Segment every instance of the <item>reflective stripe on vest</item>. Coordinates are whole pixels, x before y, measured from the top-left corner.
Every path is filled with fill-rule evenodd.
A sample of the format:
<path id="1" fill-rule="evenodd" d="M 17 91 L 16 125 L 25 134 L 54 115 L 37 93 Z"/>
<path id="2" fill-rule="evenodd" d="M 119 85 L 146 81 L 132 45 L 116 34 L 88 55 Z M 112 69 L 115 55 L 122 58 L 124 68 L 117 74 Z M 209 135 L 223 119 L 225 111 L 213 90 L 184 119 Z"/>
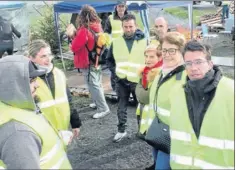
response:
<path id="1" fill-rule="evenodd" d="M 3 108 L 5 112 L 0 114 L 0 126 L 1 126 L 10 121 L 16 121 L 29 127 L 36 136 L 38 136 L 41 142 L 42 147 L 40 155 L 40 161 L 39 159 L 41 169 L 55 169 L 54 166 L 57 169 L 71 169 L 71 166 L 67 157 L 63 156 L 66 155 L 65 148 L 63 142 L 57 132 L 57 130 L 52 127 L 44 117 L 40 114 L 36 115 L 34 111 L 25 110 L 16 108 L 0 103 L 0 106 L 2 110 Z M 6 165 L 0 159 L 0 165 L 4 167 Z"/>
<path id="2" fill-rule="evenodd" d="M 64 73 L 60 70 L 54 67 L 53 72 L 54 79 L 55 85 L 55 99 L 52 95 L 52 93 L 50 89 L 47 85 L 42 79 L 38 78 L 37 81 L 40 87 L 36 90 L 36 94 L 39 99 L 39 101 L 38 105 L 44 115 L 47 119 L 56 129 L 61 130 L 68 130 L 70 121 L 70 107 L 69 105 L 68 98 L 66 90 L 66 79 Z"/>
<path id="3" fill-rule="evenodd" d="M 234 152 L 234 141 L 226 140 L 219 139 L 210 137 L 203 136 L 199 136 L 199 138 L 198 143 L 203 146 L 206 146 L 214 148 L 219 149 L 233 150 Z M 170 130 L 170 134 L 172 139 L 188 142 L 191 142 L 191 134 L 184 132 L 174 130 Z"/>
<path id="4" fill-rule="evenodd" d="M 184 132 L 182 132 L 174 130 L 170 130 L 171 139 L 176 139 L 177 140 L 191 142 L 191 134 Z"/>
<path id="5" fill-rule="evenodd" d="M 119 37 L 113 41 L 113 55 L 115 60 L 116 66 L 116 73 L 119 78 L 123 79 L 127 78 L 128 81 L 138 83 L 139 81 L 138 69 L 145 64 L 144 51 L 146 47 L 147 43 L 147 41 L 146 39 L 138 40 L 134 40 L 132 48 L 130 52 L 129 51 L 124 38 L 123 37 Z"/>
<path id="6" fill-rule="evenodd" d="M 62 146 L 61 140 L 59 138 L 57 142 L 53 147 L 47 154 L 40 158 L 40 164 L 43 165 L 49 161 L 54 155 L 55 157 L 55 153 L 56 154 L 58 149 Z"/>
<path id="7" fill-rule="evenodd" d="M 50 107 L 54 105 L 63 103 L 68 102 L 68 98 L 66 97 L 61 97 L 63 98 L 58 98 L 54 100 L 51 100 L 43 102 L 39 102 L 38 105 L 41 109 Z"/>
<path id="8" fill-rule="evenodd" d="M 197 137 L 193 129 L 189 116 L 185 93 L 184 89 L 182 85 L 175 86 L 170 97 L 171 99 L 171 112 L 170 121 L 171 147 L 171 154 L 174 155 L 170 162 L 172 169 L 181 169 L 185 168 L 190 169 L 198 168 L 205 169 L 231 169 L 234 165 L 234 129 L 233 131 L 234 123 L 234 83 L 232 80 L 222 77 L 218 84 L 214 97 L 211 102 L 204 116 L 199 137 Z M 181 161 L 181 157 L 182 158 L 194 159 L 193 160 L 191 165 L 186 165 L 186 159 Z M 178 96 L 178 100 L 172 97 L 171 96 Z M 178 155 L 178 157 L 174 156 Z"/>
<path id="9" fill-rule="evenodd" d="M 159 107 L 158 108 L 158 112 L 160 115 L 169 117 L 170 115 L 170 111 L 166 110 L 166 109 Z"/>
<path id="10" fill-rule="evenodd" d="M 192 165 L 196 167 L 198 167 L 204 169 L 234 169 L 234 167 L 226 167 L 220 166 L 213 164 L 210 163 L 199 159 L 195 159 L 191 157 L 179 155 L 171 154 L 170 157 L 171 161 L 175 162 L 175 163 L 183 165 L 192 166 Z"/>

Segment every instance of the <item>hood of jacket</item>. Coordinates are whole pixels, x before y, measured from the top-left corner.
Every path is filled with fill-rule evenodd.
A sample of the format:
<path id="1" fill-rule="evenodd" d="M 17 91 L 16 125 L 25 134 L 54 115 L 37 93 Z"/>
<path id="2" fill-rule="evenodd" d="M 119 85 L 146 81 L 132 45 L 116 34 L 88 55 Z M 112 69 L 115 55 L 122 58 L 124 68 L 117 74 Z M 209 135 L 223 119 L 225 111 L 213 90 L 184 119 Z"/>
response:
<path id="1" fill-rule="evenodd" d="M 95 22 L 91 23 L 90 22 L 89 28 L 95 32 L 96 33 L 103 32 L 102 26 L 101 23 Z"/>
<path id="2" fill-rule="evenodd" d="M 22 55 L 11 55 L 13 56 L 8 56 L 1 59 L 0 62 L 0 70 L 1 68 L 0 75 L 2 80 L 4 80 L 5 81 L 0 81 L 0 101 L 6 104 L 17 108 L 31 110 L 36 110 L 36 108 L 34 100 L 31 94 L 30 86 L 29 69 L 29 59 Z"/>

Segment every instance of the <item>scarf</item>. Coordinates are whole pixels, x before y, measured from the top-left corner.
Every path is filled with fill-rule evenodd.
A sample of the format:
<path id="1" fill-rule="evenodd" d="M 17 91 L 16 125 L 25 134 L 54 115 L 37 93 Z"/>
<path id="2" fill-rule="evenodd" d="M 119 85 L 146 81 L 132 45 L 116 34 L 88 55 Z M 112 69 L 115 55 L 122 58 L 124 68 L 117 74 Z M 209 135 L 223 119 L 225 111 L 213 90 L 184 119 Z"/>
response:
<path id="1" fill-rule="evenodd" d="M 152 67 L 148 67 L 146 66 L 143 71 L 142 76 L 142 85 L 144 89 L 146 89 L 148 84 L 147 77 L 148 74 L 150 70 L 154 69 L 152 68 L 157 68 L 162 66 L 163 62 L 163 60 L 160 61 L 159 61 Z"/>

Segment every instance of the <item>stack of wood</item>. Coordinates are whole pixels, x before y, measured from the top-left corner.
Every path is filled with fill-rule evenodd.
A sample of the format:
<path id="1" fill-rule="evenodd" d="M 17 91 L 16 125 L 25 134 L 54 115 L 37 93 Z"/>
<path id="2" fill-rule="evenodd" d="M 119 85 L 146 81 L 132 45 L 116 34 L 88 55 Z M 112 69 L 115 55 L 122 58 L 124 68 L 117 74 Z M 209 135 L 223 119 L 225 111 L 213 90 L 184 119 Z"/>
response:
<path id="1" fill-rule="evenodd" d="M 234 1 L 232 1 L 229 6 L 229 10 L 231 14 L 235 14 L 235 6 Z"/>
<path id="2" fill-rule="evenodd" d="M 215 14 L 208 14 L 201 17 L 200 16 L 200 20 L 201 24 L 205 24 L 209 25 L 216 24 L 220 24 L 221 22 L 222 11 L 223 9 L 224 8 L 220 7 Z M 234 9 L 235 11 L 234 5 L 234 1 L 232 1 L 229 6 L 229 10 L 231 14 L 234 14 Z"/>
<path id="3" fill-rule="evenodd" d="M 200 17 L 200 20 L 201 24 L 205 24 L 210 25 L 214 24 L 221 23 L 221 14 L 222 8 L 220 8 L 215 14 L 211 14 L 203 15 L 204 16 Z"/>

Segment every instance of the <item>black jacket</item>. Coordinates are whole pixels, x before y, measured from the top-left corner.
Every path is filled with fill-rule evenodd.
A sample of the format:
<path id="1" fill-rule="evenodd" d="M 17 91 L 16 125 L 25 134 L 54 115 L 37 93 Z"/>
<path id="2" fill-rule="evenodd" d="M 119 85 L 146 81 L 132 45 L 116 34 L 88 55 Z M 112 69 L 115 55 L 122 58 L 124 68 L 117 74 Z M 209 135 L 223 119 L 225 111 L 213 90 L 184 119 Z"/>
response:
<path id="1" fill-rule="evenodd" d="M 71 127 L 74 128 L 79 128 L 82 124 L 77 111 L 74 107 L 73 103 L 72 102 L 72 96 L 68 87 L 67 85 L 66 89 L 69 103 L 70 107 L 71 116 L 70 119 Z M 44 76 L 39 77 L 42 78 L 44 81 L 48 86 L 52 94 L 53 98 L 55 98 L 55 85 L 53 73 L 52 71 L 48 73 Z"/>
<path id="2" fill-rule="evenodd" d="M 124 38 L 129 51 L 130 53 L 133 45 L 133 42 L 136 40 L 141 40 L 145 38 L 145 36 L 143 32 L 141 30 L 137 29 L 133 37 L 129 38 L 126 38 L 123 34 L 123 38 Z M 115 74 L 116 65 L 113 53 L 113 43 L 112 43 L 107 55 L 106 62 L 107 65 L 110 71 Z M 125 84 L 128 83 L 130 82 L 126 79 L 121 79 L 116 76 L 116 81 L 123 81 Z"/>
<path id="3" fill-rule="evenodd" d="M 201 126 L 206 112 L 211 102 L 214 97 L 217 86 L 219 82 L 222 77 L 222 71 L 216 66 L 214 66 L 212 70 L 209 71 L 203 79 L 199 80 L 192 81 L 188 79 L 186 85 L 184 86 L 187 104 L 189 115 L 190 120 L 192 124 L 192 126 L 197 137 L 199 137 Z"/>

